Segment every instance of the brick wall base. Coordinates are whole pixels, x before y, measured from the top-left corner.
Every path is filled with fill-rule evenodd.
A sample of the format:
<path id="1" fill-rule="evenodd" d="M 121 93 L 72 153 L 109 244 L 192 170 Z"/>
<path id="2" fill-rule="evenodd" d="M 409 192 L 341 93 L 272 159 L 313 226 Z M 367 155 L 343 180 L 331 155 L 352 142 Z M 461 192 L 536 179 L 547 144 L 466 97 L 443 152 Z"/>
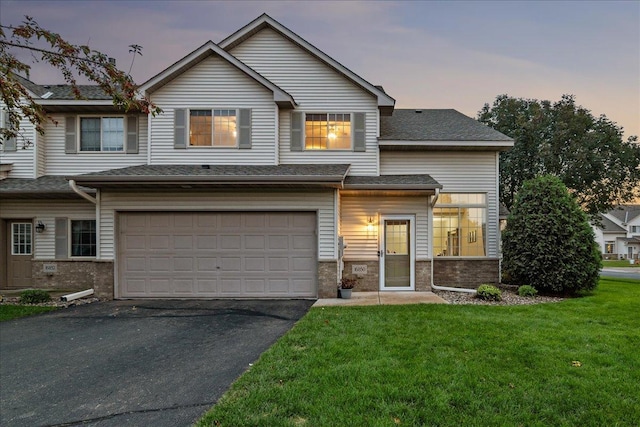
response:
<path id="1" fill-rule="evenodd" d="M 320 261 L 318 264 L 318 298 L 336 298 L 338 281 L 337 261 Z"/>
<path id="2" fill-rule="evenodd" d="M 481 284 L 497 284 L 499 281 L 499 259 L 481 259 L 477 260 L 471 259 L 460 259 L 440 257 L 434 260 L 434 284 L 439 286 L 456 287 L 475 289 Z"/>
<path id="3" fill-rule="evenodd" d="M 92 260 L 88 261 L 68 260 L 54 260 L 46 261 L 36 260 L 32 262 L 32 269 L 33 287 L 43 289 L 57 289 L 73 291 L 79 291 L 93 288 L 96 296 L 103 298 L 113 299 L 114 293 L 114 265 L 113 261 L 102 261 Z M 54 273 L 48 274 L 43 271 L 43 264 L 55 264 L 58 270 Z"/>
<path id="4" fill-rule="evenodd" d="M 380 289 L 379 274 L 379 261 L 344 261 L 344 266 L 343 277 L 350 278 L 355 278 L 359 281 L 353 291 L 377 291 Z M 430 276 L 431 274 L 431 265 L 430 261 L 415 261 L 415 291 L 431 291 L 431 285 Z M 367 265 L 367 274 L 360 276 L 352 275 L 352 265 Z"/>

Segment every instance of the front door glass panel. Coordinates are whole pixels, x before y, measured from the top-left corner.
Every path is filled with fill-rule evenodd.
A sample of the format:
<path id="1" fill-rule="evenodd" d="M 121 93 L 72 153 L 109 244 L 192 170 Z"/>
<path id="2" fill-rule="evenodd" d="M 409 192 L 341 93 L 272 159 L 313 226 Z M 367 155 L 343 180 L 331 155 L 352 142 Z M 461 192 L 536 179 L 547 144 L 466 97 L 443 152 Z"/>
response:
<path id="1" fill-rule="evenodd" d="M 409 220 L 384 220 L 384 227 L 385 239 L 384 260 L 385 282 L 385 288 L 402 288 L 411 286 L 410 232 Z"/>

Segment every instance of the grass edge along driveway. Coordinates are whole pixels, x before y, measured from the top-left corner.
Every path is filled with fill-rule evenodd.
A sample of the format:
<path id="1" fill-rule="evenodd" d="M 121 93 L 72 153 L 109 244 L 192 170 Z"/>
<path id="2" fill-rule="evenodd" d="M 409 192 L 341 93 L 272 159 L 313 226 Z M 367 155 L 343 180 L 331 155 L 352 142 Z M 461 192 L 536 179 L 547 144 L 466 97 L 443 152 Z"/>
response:
<path id="1" fill-rule="evenodd" d="M 199 422 L 199 426 L 325 426 L 348 425 L 356 426 L 561 425 L 600 426 L 604 425 L 635 426 L 640 424 L 640 319 L 637 302 L 640 298 L 640 281 L 603 279 L 593 295 L 549 304 L 504 307 L 484 306 L 427 305 L 313 308 L 300 322 L 261 357 Z"/>

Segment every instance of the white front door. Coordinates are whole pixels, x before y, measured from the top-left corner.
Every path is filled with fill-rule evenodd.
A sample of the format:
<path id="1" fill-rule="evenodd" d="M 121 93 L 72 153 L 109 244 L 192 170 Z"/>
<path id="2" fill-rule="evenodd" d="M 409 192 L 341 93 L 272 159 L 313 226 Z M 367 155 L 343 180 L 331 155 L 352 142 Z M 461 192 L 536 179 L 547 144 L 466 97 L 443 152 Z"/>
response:
<path id="1" fill-rule="evenodd" d="M 415 263 L 414 257 L 415 237 L 415 216 L 392 215 L 387 216 L 382 216 L 380 222 L 382 229 L 380 233 L 380 290 L 413 290 L 415 273 L 414 267 Z"/>

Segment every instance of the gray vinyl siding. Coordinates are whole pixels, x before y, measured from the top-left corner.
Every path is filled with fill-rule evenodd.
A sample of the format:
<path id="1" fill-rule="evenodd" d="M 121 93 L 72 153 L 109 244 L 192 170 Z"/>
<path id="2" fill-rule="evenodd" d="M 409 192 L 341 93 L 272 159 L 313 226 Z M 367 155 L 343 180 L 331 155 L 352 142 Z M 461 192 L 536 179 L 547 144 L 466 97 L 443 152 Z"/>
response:
<path id="1" fill-rule="evenodd" d="M 352 163 L 351 173 L 361 175 L 376 175 L 378 162 L 377 137 L 377 99 L 325 64 L 271 29 L 264 29 L 233 49 L 232 54 L 289 93 L 299 104 L 295 111 L 314 113 L 323 112 L 350 113 L 361 112 L 366 113 L 366 152 L 340 151 L 291 151 L 290 134 L 291 119 L 289 111 L 281 111 L 279 116 L 280 160 L 282 164 L 297 163 Z"/>
<path id="2" fill-rule="evenodd" d="M 229 192 L 201 193 L 179 192 L 146 194 L 142 198 L 139 193 L 115 192 L 101 192 L 100 229 L 100 253 L 102 259 L 114 259 L 115 219 L 116 211 L 280 211 L 316 211 L 318 215 L 318 252 L 319 260 L 335 260 L 336 232 L 335 224 L 334 189 L 320 192 Z"/>
<path id="3" fill-rule="evenodd" d="M 34 233 L 34 259 L 55 259 L 55 218 L 62 218 L 84 220 L 95 219 L 96 213 L 95 205 L 82 200 L 6 200 L 0 203 L 0 217 L 4 219 L 16 218 L 15 219 L 33 218 L 35 225 L 41 220 L 47 229 L 42 233 Z"/>
<path id="4" fill-rule="evenodd" d="M 150 99 L 165 111 L 152 119 L 152 137 L 153 141 L 150 164 L 275 164 L 276 146 L 274 139 L 276 118 L 274 111 L 273 93 L 239 70 L 217 56 L 213 56 L 204 60 L 152 94 Z M 244 149 L 234 148 L 189 147 L 187 142 L 187 149 L 179 150 L 174 149 L 174 109 L 251 109 L 251 148 Z"/>
<path id="5" fill-rule="evenodd" d="M 344 261 L 373 261 L 378 260 L 378 247 L 380 226 L 379 221 L 381 215 L 415 215 L 416 243 L 415 241 L 416 260 L 423 260 L 428 259 L 429 239 L 428 212 L 428 196 L 419 197 L 349 196 L 341 196 L 340 201 L 340 231 L 348 245 L 345 250 Z M 373 231 L 368 231 L 367 222 L 371 216 L 374 221 Z"/>
<path id="6" fill-rule="evenodd" d="M 430 175 L 443 186 L 441 192 L 448 192 L 487 193 L 488 234 L 487 253 L 489 257 L 497 257 L 499 242 L 498 216 L 497 173 L 497 156 L 495 152 L 452 152 L 382 152 L 380 160 L 381 174 L 386 175 L 410 174 L 417 173 L 421 174 L 425 173 Z"/>
<path id="7" fill-rule="evenodd" d="M 66 154 L 65 149 L 65 115 L 58 114 L 53 117 L 59 124 L 48 123 L 45 128 L 46 132 L 45 136 L 41 136 L 40 139 L 45 139 L 44 143 L 46 159 L 45 169 L 45 175 L 70 175 L 87 173 L 138 165 L 147 164 L 148 137 L 147 116 L 138 116 L 138 137 L 139 151 L 135 154 L 128 154 L 124 151 L 120 152 L 78 152 L 74 154 Z"/>

